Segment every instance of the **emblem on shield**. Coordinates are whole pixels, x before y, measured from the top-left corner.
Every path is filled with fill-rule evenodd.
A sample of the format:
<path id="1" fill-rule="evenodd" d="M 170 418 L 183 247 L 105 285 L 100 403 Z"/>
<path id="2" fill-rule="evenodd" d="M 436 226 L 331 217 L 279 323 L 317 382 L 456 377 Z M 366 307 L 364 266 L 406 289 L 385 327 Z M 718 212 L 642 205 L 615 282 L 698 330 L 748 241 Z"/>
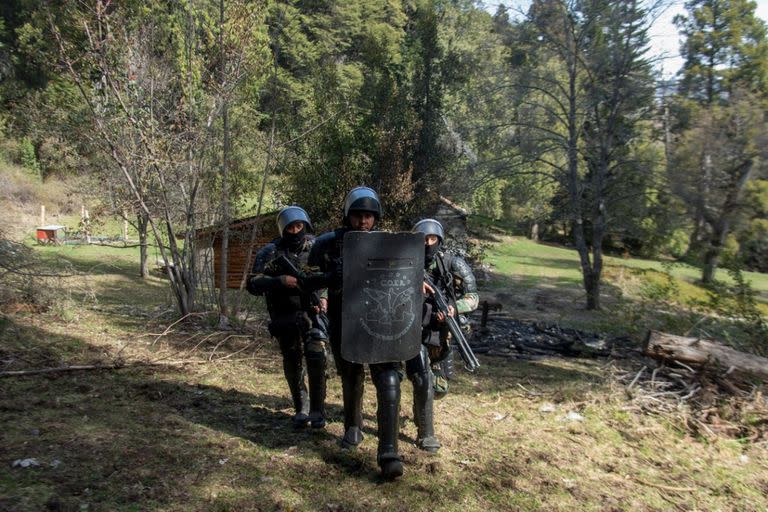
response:
<path id="1" fill-rule="evenodd" d="M 411 327 L 416 318 L 414 312 L 412 291 L 413 282 L 405 273 L 397 272 L 390 275 L 383 275 L 378 281 L 376 288 L 366 287 L 363 290 L 368 299 L 365 304 L 370 308 L 361 320 L 361 324 L 367 333 L 375 338 L 382 340 L 394 340 L 403 337 Z"/>

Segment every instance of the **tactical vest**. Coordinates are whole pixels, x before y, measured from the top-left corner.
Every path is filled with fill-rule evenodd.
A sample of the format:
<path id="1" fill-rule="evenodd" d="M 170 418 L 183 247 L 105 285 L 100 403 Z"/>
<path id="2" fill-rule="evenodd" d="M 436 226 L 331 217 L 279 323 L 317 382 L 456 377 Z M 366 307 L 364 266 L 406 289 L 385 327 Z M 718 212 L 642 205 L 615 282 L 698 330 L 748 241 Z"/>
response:
<path id="1" fill-rule="evenodd" d="M 267 306 L 271 316 L 280 315 L 309 309 L 311 302 L 309 294 L 303 293 L 295 288 L 282 288 L 266 294 Z M 275 247 L 272 259 L 266 264 L 263 272 L 265 276 L 275 277 L 283 274 L 271 266 L 272 262 L 282 255 L 286 257 L 298 270 L 306 267 L 310 251 L 315 237 L 307 236 L 295 252 L 284 246 L 281 238 L 275 239 L 272 243 Z"/>

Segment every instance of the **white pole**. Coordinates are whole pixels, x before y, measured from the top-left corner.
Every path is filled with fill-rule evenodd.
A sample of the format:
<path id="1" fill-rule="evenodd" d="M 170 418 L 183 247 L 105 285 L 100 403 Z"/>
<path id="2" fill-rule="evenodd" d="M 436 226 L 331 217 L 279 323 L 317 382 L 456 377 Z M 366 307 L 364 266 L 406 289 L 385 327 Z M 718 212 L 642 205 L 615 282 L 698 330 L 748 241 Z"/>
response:
<path id="1" fill-rule="evenodd" d="M 84 222 L 86 238 L 86 241 L 89 245 L 91 242 L 91 237 L 90 226 L 89 213 L 87 209 L 84 209 Z"/>

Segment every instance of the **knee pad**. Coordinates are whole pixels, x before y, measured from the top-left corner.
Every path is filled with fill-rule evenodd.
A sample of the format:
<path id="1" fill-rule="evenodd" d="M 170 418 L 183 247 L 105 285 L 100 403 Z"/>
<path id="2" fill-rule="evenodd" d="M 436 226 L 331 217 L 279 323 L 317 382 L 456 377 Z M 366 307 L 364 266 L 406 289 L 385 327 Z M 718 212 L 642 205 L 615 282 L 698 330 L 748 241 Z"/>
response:
<path id="1" fill-rule="evenodd" d="M 427 370 L 413 374 L 409 374 L 409 379 L 412 383 L 415 392 L 427 389 L 433 385 L 433 377 L 431 371 Z"/>
<path id="2" fill-rule="evenodd" d="M 325 357 L 326 351 L 326 345 L 324 340 L 318 340 L 310 338 L 305 343 L 305 350 L 308 357 L 316 357 L 320 356 Z"/>
<path id="3" fill-rule="evenodd" d="M 428 346 L 422 345 L 418 354 L 414 357 L 405 363 L 406 372 L 410 380 L 412 375 L 426 371 L 428 369 L 429 365 Z"/>
<path id="4" fill-rule="evenodd" d="M 391 389 L 399 389 L 401 380 L 401 375 L 397 367 L 385 368 L 376 368 L 372 366 L 371 370 L 374 383 L 377 388 L 382 390 Z"/>

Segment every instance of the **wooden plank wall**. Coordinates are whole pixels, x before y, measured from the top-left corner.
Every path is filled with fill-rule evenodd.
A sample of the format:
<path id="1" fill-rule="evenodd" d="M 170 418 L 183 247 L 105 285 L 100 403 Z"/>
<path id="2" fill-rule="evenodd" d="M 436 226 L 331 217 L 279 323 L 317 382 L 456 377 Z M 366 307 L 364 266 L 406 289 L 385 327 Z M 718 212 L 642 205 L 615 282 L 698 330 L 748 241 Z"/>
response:
<path id="1" fill-rule="evenodd" d="M 242 226 L 232 230 L 230 234 L 228 260 L 227 289 L 239 289 L 244 269 L 252 267 L 256 254 L 261 247 L 276 237 L 275 229 L 270 231 L 271 223 L 261 229 L 254 244 L 250 261 L 246 261 L 251 234 L 251 226 Z M 221 240 L 217 237 L 214 243 L 214 275 L 216 288 L 220 287 L 221 255 Z"/>

